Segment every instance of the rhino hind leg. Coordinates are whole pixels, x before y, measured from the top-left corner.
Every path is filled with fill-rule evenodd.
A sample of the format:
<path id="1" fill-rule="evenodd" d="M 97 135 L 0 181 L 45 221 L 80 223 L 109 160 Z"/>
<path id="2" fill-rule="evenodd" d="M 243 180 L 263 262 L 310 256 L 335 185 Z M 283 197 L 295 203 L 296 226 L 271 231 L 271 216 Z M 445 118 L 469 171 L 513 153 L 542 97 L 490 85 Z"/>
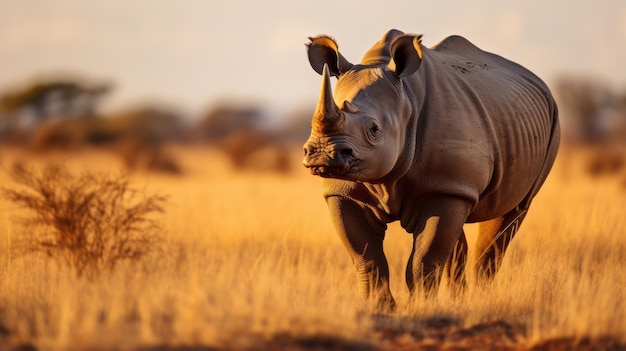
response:
<path id="1" fill-rule="evenodd" d="M 479 223 L 479 232 L 475 248 L 476 258 L 471 268 L 472 278 L 476 281 L 483 279 L 491 279 L 497 272 L 502 262 L 506 249 L 515 235 L 525 217 L 527 210 L 518 207 L 501 217 Z"/>

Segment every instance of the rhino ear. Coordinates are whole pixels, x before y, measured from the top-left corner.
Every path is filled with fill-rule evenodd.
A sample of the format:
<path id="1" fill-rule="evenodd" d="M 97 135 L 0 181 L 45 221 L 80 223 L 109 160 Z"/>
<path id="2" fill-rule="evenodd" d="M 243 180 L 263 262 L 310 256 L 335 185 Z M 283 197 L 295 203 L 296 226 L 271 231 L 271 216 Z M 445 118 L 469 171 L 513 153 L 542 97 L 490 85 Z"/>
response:
<path id="1" fill-rule="evenodd" d="M 400 78 L 410 75 L 418 69 L 421 63 L 422 59 L 421 39 L 422 35 L 416 35 L 406 34 L 398 37 L 390 44 L 390 52 L 396 68 L 390 67 L 396 74 Z"/>
<path id="2" fill-rule="evenodd" d="M 346 60 L 338 51 L 338 46 L 335 40 L 328 36 L 309 37 L 310 43 L 307 44 L 307 49 L 309 61 L 312 67 L 320 76 L 323 72 L 324 63 L 328 65 L 331 76 L 337 76 L 349 70 L 353 65 Z"/>

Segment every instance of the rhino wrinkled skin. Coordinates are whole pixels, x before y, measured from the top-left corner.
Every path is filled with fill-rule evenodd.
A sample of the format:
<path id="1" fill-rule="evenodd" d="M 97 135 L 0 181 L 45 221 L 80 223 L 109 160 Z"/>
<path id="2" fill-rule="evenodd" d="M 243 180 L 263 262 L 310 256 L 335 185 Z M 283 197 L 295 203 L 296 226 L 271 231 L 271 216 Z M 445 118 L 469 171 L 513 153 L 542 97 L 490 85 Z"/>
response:
<path id="1" fill-rule="evenodd" d="M 451 282 L 464 284 L 466 271 L 469 279 L 494 276 L 503 255 L 553 165 L 559 146 L 559 128 L 557 106 L 546 84 L 523 67 L 501 57 L 481 50 L 460 36 L 450 36 L 430 49 L 421 45 L 421 36 L 391 30 L 364 55 L 360 64 L 352 64 L 339 53 L 337 43 L 328 36 L 313 37 L 307 47 L 309 60 L 314 70 L 323 76 L 320 97 L 312 119 L 311 134 L 304 147 L 304 166 L 323 179 L 323 190 L 335 228 L 353 261 L 363 295 L 372 298 L 383 308 L 394 308 L 395 302 L 389 289 L 389 270 L 383 248 L 383 241 L 388 223 L 399 220 L 405 230 L 413 235 L 413 246 L 406 270 L 406 282 L 411 292 L 436 290 L 443 275 Z M 474 261 L 465 268 L 468 250 L 462 224 L 480 222 Z M 333 96 L 330 76 L 338 77 Z"/>

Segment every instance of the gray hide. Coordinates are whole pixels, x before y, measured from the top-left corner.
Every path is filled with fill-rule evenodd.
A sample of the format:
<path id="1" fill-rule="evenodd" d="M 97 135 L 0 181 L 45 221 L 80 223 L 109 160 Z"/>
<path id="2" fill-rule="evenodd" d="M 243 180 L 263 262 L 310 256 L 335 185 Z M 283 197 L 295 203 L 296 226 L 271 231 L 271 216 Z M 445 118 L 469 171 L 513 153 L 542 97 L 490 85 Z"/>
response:
<path id="1" fill-rule="evenodd" d="M 363 295 L 374 298 L 382 308 L 393 308 L 395 303 L 389 289 L 389 271 L 383 249 L 383 242 L 387 223 L 398 220 L 406 231 L 413 235 L 413 246 L 406 271 L 406 282 L 411 291 L 435 291 L 443 274 L 453 282 L 464 282 L 467 247 L 463 230 L 463 223 L 480 222 L 475 261 L 467 269 L 470 278 L 491 277 L 497 270 L 503 254 L 522 221 L 533 199 L 549 173 L 557 153 L 559 142 L 559 128 L 557 107 L 549 90 L 542 80 L 518 64 L 481 50 L 460 36 L 451 36 L 430 49 L 421 45 L 421 37 L 391 30 L 365 54 L 360 64 L 353 65 L 339 53 L 336 42 L 328 36 L 312 37 L 308 49 L 310 64 L 323 77 L 320 99 L 313 117 L 311 135 L 305 146 L 304 164 L 314 174 L 323 177 L 323 190 L 335 228 L 353 260 Z M 330 84 L 330 75 L 338 78 L 333 96 Z"/>

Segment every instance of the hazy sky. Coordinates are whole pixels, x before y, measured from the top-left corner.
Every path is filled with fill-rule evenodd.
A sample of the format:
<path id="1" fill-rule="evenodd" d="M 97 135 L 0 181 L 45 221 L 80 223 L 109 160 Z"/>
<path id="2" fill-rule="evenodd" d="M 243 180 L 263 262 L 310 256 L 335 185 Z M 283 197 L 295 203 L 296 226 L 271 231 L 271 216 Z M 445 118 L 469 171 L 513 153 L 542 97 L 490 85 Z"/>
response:
<path id="1" fill-rule="evenodd" d="M 430 47 L 449 34 L 461 34 L 482 48 L 514 60 L 531 69 L 549 83 L 562 72 L 597 76 L 617 86 L 626 86 L 626 0 L 541 0 L 507 1 L 503 0 L 415 1 L 266 0 L 262 1 L 170 0 L 0 0 L 0 90 L 38 75 L 59 72 L 78 72 L 97 79 L 106 79 L 116 83 L 116 89 L 107 102 L 110 109 L 146 100 L 157 99 L 174 104 L 194 113 L 221 99 L 240 98 L 266 102 L 271 108 L 288 109 L 315 102 L 320 78 L 308 65 L 304 44 L 309 36 L 325 33 L 335 37 L 343 54 L 352 62 L 358 62 L 364 52 L 390 28 L 424 34 L 423 42 Z"/>

